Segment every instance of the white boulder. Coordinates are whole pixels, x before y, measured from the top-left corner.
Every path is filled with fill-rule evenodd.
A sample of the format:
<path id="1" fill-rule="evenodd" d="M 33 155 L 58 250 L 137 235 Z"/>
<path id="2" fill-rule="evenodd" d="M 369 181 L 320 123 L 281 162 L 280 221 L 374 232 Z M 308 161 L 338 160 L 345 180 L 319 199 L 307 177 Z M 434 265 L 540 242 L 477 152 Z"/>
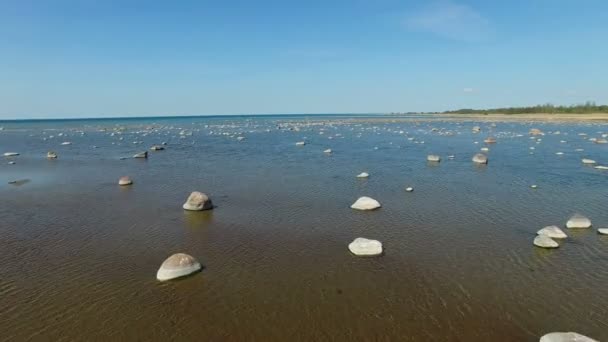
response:
<path id="1" fill-rule="evenodd" d="M 559 244 L 553 240 L 553 239 L 546 235 L 537 235 L 534 240 L 533 242 L 535 246 L 543 248 L 555 248 L 559 247 Z"/>
<path id="2" fill-rule="evenodd" d="M 540 342 L 600 342 L 580 334 L 573 332 L 554 332 L 545 335 L 541 337 Z"/>
<path id="3" fill-rule="evenodd" d="M 358 238 L 351 242 L 348 246 L 350 252 L 358 256 L 374 256 L 382 254 L 383 250 L 381 242 L 376 240 L 372 240 L 364 238 Z"/>
<path id="4" fill-rule="evenodd" d="M 591 221 L 586 217 L 579 214 L 574 214 L 567 222 L 566 227 L 568 228 L 575 229 L 579 229 L 590 228 L 592 225 Z"/>
<path id="5" fill-rule="evenodd" d="M 428 155 L 427 157 L 427 161 L 432 162 L 440 162 L 441 159 L 440 156 L 436 155 Z"/>
<path id="6" fill-rule="evenodd" d="M 157 280 L 164 281 L 182 277 L 189 275 L 198 271 L 201 269 L 200 263 L 193 257 L 187 254 L 182 253 L 178 253 L 172 255 L 164 261 L 157 272 Z"/>
<path id="7" fill-rule="evenodd" d="M 213 205 L 210 199 L 206 194 L 196 191 L 191 193 L 187 200 L 183 205 L 183 210 L 195 211 L 199 211 L 213 209 Z"/>
<path id="8" fill-rule="evenodd" d="M 608 235 L 608 228 L 598 228 L 598 233 L 602 235 Z"/>
<path id="9" fill-rule="evenodd" d="M 118 184 L 121 186 L 133 185 L 133 181 L 127 176 L 122 176 L 124 177 L 120 177 Z"/>
<path id="10" fill-rule="evenodd" d="M 369 176 L 370 175 L 366 172 L 363 172 L 359 174 L 355 177 L 360 178 L 368 178 Z"/>
<path id="11" fill-rule="evenodd" d="M 53 151 L 49 151 L 48 153 L 47 151 L 47 158 L 50 159 L 57 159 L 58 157 L 57 153 Z"/>
<path id="12" fill-rule="evenodd" d="M 19 153 L 13 152 L 7 152 L 2 155 L 6 157 L 19 156 Z"/>
<path id="13" fill-rule="evenodd" d="M 536 233 L 539 235 L 545 235 L 551 238 L 563 239 L 567 238 L 567 235 L 558 227 L 554 225 L 552 226 L 548 226 L 543 228 Z"/>
<path id="14" fill-rule="evenodd" d="M 481 153 L 478 153 L 473 156 L 472 161 L 479 164 L 486 164 L 488 163 L 488 159 L 486 155 Z"/>
<path id="15" fill-rule="evenodd" d="M 369 197 L 361 197 L 354 203 L 351 206 L 352 209 L 361 210 L 373 210 L 381 207 L 380 203 L 374 199 Z"/>
<path id="16" fill-rule="evenodd" d="M 585 164 L 596 164 L 596 161 L 591 159 L 584 158 L 583 160 L 582 158 L 582 163 Z"/>

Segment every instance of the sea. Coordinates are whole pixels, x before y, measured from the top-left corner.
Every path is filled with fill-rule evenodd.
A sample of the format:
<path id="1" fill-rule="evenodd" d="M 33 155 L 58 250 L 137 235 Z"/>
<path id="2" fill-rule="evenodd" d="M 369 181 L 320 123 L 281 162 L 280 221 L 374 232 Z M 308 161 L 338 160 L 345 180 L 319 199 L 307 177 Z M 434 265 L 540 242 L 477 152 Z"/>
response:
<path id="1" fill-rule="evenodd" d="M 608 340 L 608 236 L 599 235 L 596 228 L 608 227 L 608 171 L 593 167 L 608 164 L 608 144 L 597 143 L 608 134 L 607 122 L 557 122 L 466 120 L 419 115 L 248 115 L 236 116 L 0 121 L 0 340 L 19 341 L 538 341 L 541 335 L 556 331 L 575 331 L 601 341 Z M 155 275 L 162 262 L 173 253 L 187 253 L 202 263 L 203 271 L 181 279 L 160 283 Z M 358 257 L 349 252 L 348 245 L 358 236 L 382 242 L 384 251 L 380 257 Z M 555 250 L 532 245 L 537 231 L 554 224 L 568 235 Z M 215 209 L 199 212 L 183 211 L 182 205 L 193 190 L 209 195 Z M 359 211 L 349 208 L 361 195 L 375 198 L 383 207 L 373 211 Z M 591 219 L 592 229 L 566 229 L 565 223 L 576 213 Z M 474 164 L 471 159 L 476 152 L 488 155 L 488 165 Z M 120 176 L 131 176 L 133 186 L 118 186 Z M 441 162 L 427 162 L 428 154 L 440 155 Z M 132 158 L 136 153 L 148 151 L 147 159 Z M 531 128 L 541 129 L 543 135 L 530 136 Z M 594 159 L 598 164 L 582 164 L 582 158 Z M 46 159 L 49 151 L 57 152 L 58 159 Z M 356 178 L 360 172 L 369 172 L 369 178 Z M 165 150 L 149 150 L 158 144 Z M 490 136 L 496 143 L 483 143 Z M 19 156 L 3 157 L 11 151 Z"/>

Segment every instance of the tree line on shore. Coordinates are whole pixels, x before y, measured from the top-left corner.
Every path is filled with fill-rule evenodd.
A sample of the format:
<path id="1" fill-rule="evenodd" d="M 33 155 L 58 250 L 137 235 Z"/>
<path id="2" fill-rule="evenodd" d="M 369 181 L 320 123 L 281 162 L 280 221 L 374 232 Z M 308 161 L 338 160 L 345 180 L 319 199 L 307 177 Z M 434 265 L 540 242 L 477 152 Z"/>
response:
<path id="1" fill-rule="evenodd" d="M 555 114 L 579 114 L 602 113 L 608 113 L 608 105 L 597 105 L 593 102 L 587 102 L 583 104 L 564 106 L 557 106 L 549 103 L 541 105 L 524 107 L 512 107 L 488 109 L 461 109 L 442 112 L 445 114 L 517 114 L 532 113 Z"/>

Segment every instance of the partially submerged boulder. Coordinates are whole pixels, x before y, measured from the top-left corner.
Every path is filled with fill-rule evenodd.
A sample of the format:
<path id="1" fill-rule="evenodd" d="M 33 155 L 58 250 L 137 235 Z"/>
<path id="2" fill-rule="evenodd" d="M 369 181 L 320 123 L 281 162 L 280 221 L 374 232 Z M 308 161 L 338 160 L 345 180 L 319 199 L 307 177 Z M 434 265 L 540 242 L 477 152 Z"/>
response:
<path id="1" fill-rule="evenodd" d="M 199 271 L 201 267 L 200 263 L 193 257 L 187 254 L 182 253 L 178 253 L 172 255 L 163 262 L 157 272 L 157 280 L 164 281 L 174 279 L 186 276 Z"/>
<path id="2" fill-rule="evenodd" d="M 432 162 L 440 162 L 441 160 L 440 156 L 436 155 L 428 155 L 427 157 L 427 161 Z"/>
<path id="3" fill-rule="evenodd" d="M 349 250 L 354 254 L 358 256 L 374 256 L 381 255 L 383 251 L 382 244 L 380 241 L 363 238 L 360 237 L 356 239 L 348 245 Z"/>
<path id="4" fill-rule="evenodd" d="M 473 156 L 472 161 L 479 164 L 486 164 L 488 163 L 488 159 L 486 155 L 481 153 L 478 153 Z"/>
<path id="5" fill-rule="evenodd" d="M 598 341 L 583 335 L 573 332 L 554 332 L 545 335 L 541 337 L 540 342 L 600 342 Z"/>
<path id="6" fill-rule="evenodd" d="M 369 176 L 370 175 L 366 172 L 363 172 L 359 174 L 355 177 L 360 178 L 368 178 Z"/>
<path id="7" fill-rule="evenodd" d="M 590 228 L 592 225 L 591 221 L 586 217 L 579 214 L 574 214 L 567 222 L 566 227 L 572 229 L 583 229 Z"/>
<path id="8" fill-rule="evenodd" d="M 211 200 L 206 194 L 196 191 L 191 193 L 187 200 L 183 205 L 183 209 L 191 211 L 197 211 L 208 210 L 213 209 L 213 205 Z"/>
<path id="9" fill-rule="evenodd" d="M 547 235 L 537 235 L 534 240 L 533 242 L 535 246 L 543 248 L 558 248 L 559 244 Z"/>
<path id="10" fill-rule="evenodd" d="M 545 235 L 551 238 L 563 239 L 567 238 L 567 235 L 558 227 L 554 225 L 550 226 L 548 226 L 543 228 L 536 233 L 539 235 Z"/>
<path id="11" fill-rule="evenodd" d="M 120 177 L 118 184 L 122 186 L 132 185 L 133 183 L 133 181 L 127 176 L 122 176 L 124 177 Z"/>
<path id="12" fill-rule="evenodd" d="M 361 210 L 373 210 L 381 207 L 380 203 L 374 199 L 369 197 L 361 197 L 354 203 L 351 206 L 352 209 Z"/>
<path id="13" fill-rule="evenodd" d="M 140 152 L 134 155 L 133 158 L 139 158 L 144 159 L 148 158 L 148 152 L 146 151 L 142 152 Z"/>
<path id="14" fill-rule="evenodd" d="M 49 151 L 48 153 L 47 151 L 47 158 L 50 159 L 57 159 L 58 157 L 57 153 L 53 151 Z"/>

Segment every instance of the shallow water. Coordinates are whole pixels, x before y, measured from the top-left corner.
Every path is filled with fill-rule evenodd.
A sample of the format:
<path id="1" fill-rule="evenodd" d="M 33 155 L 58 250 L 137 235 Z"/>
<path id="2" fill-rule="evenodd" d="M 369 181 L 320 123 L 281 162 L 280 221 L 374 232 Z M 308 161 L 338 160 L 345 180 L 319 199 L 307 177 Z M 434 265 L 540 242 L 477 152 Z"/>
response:
<path id="1" fill-rule="evenodd" d="M 608 340 L 608 236 L 599 236 L 594 229 L 566 232 L 569 236 L 557 250 L 540 250 L 531 244 L 537 230 L 548 225 L 564 226 L 569 216 L 577 212 L 588 216 L 596 227 L 608 226 L 608 173 L 580 163 L 585 156 L 608 166 L 608 146 L 587 140 L 608 132 L 607 123 L 555 124 L 453 122 L 412 120 L 391 122 L 328 116 L 322 117 L 207 118 L 0 123 L 0 152 L 20 152 L 20 156 L 0 159 L 0 339 L 15 340 L 393 340 L 416 341 L 533 341 L 550 331 L 576 331 L 601 340 Z M 165 258 L 176 252 L 192 254 L 205 266 L 203 272 L 179 281 L 158 283 L 154 274 Z M 386 254 L 377 258 L 358 258 L 348 253 L 347 244 L 359 236 L 383 241 Z M 212 212 L 183 212 L 181 205 L 194 189 L 207 193 L 217 206 Z M 476 166 L 470 161 L 488 135 L 496 136 L 499 143 L 490 145 L 488 166 Z M 374 212 L 358 212 L 348 208 L 360 195 L 378 199 L 384 207 Z M 167 141 L 166 151 L 150 152 L 148 160 L 120 159 Z M 531 127 L 562 134 L 546 134 L 538 144 L 527 135 Z M 119 176 L 131 175 L 134 186 L 118 187 Z M 440 164 L 426 163 L 427 153 L 442 156 Z M 48 149 L 60 154 L 57 160 L 45 159 Z M 362 171 L 370 172 L 369 180 L 354 177 Z M 479 135 L 470 131 L 476 124 L 483 128 Z M 30 179 L 17 187 L 8 181 Z M 296 147 L 295 142 L 306 140 L 306 146 Z M 331 156 L 322 152 L 331 147 Z"/>

